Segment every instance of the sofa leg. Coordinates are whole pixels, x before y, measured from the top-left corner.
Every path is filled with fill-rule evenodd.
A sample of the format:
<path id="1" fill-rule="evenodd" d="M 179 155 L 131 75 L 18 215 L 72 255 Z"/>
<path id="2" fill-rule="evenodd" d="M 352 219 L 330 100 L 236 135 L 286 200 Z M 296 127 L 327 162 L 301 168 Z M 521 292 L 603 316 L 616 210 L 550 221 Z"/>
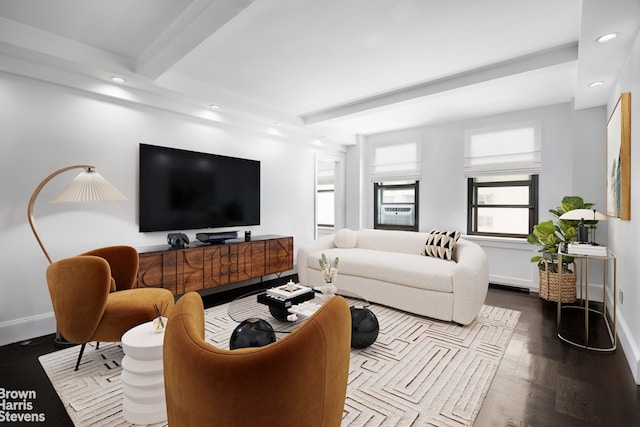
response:
<path id="1" fill-rule="evenodd" d="M 86 344 L 87 343 L 83 343 L 81 346 L 79 354 L 75 368 L 75 370 L 76 372 L 79 368 L 79 364 L 81 360 Z"/>

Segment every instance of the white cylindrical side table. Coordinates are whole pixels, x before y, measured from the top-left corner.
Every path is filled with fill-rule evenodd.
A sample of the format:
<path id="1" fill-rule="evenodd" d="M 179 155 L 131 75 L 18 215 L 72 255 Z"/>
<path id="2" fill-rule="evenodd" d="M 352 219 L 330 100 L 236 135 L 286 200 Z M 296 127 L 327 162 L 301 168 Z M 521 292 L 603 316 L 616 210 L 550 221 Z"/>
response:
<path id="1" fill-rule="evenodd" d="M 155 332 L 152 322 L 147 322 L 131 329 L 124 334 L 121 341 L 125 355 L 122 361 L 122 372 L 121 376 L 123 389 L 123 416 L 126 421 L 135 424 L 152 424 L 167 421 L 167 416 L 164 387 L 163 364 L 163 344 L 164 332 Z"/>

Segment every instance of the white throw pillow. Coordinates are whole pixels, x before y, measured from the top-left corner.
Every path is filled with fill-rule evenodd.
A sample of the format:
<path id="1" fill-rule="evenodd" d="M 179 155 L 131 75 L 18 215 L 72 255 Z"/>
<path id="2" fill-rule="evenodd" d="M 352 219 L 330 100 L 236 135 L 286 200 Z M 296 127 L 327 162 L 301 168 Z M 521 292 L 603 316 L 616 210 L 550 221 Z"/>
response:
<path id="1" fill-rule="evenodd" d="M 352 230 L 345 228 L 337 231 L 334 237 L 334 242 L 337 248 L 354 248 L 357 243 L 357 237 L 356 233 Z"/>

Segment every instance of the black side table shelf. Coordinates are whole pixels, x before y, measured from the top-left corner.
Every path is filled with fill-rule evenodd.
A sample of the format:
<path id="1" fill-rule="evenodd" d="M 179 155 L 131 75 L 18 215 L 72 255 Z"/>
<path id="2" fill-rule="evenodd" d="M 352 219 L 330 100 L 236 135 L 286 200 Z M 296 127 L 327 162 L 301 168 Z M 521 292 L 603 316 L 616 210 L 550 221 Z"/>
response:
<path id="1" fill-rule="evenodd" d="M 562 341 L 580 348 L 596 351 L 605 352 L 611 352 L 615 350 L 617 346 L 616 323 L 617 274 L 616 267 L 616 257 L 611 251 L 607 250 L 607 256 L 601 256 L 574 254 L 558 252 L 558 265 L 562 265 L 562 257 L 570 257 L 575 259 L 575 267 L 579 276 L 579 293 L 580 297 L 575 304 L 567 304 L 563 305 L 559 299 L 557 305 L 557 335 Z M 564 336 L 561 331 L 562 313 L 565 310 L 582 310 L 584 313 L 584 342 L 577 342 Z M 590 307 L 589 300 L 589 262 L 594 262 L 601 261 L 603 265 L 603 270 L 602 283 L 603 287 L 602 300 L 602 311 Z M 590 325 L 589 313 L 596 313 L 602 317 L 608 333 L 610 343 L 610 347 L 598 347 L 590 345 L 589 338 Z M 612 264 L 613 306 L 613 311 L 611 315 L 612 320 L 611 323 L 607 315 L 607 268 L 608 264 Z M 560 276 L 558 286 L 562 287 L 562 281 Z M 560 287 L 558 294 L 562 294 Z"/>

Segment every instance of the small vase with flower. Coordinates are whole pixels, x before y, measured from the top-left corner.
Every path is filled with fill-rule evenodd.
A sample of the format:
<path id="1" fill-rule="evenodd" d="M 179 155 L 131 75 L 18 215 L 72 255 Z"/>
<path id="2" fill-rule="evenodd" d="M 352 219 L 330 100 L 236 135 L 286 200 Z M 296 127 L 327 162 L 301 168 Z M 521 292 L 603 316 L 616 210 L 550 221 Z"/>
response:
<path id="1" fill-rule="evenodd" d="M 338 267 L 339 259 L 340 258 L 336 257 L 332 260 L 323 253 L 320 258 L 319 263 L 323 276 L 325 283 L 321 288 L 322 293 L 325 294 L 334 295 L 337 290 L 336 286 L 332 283 L 334 282 L 338 272 Z"/>

